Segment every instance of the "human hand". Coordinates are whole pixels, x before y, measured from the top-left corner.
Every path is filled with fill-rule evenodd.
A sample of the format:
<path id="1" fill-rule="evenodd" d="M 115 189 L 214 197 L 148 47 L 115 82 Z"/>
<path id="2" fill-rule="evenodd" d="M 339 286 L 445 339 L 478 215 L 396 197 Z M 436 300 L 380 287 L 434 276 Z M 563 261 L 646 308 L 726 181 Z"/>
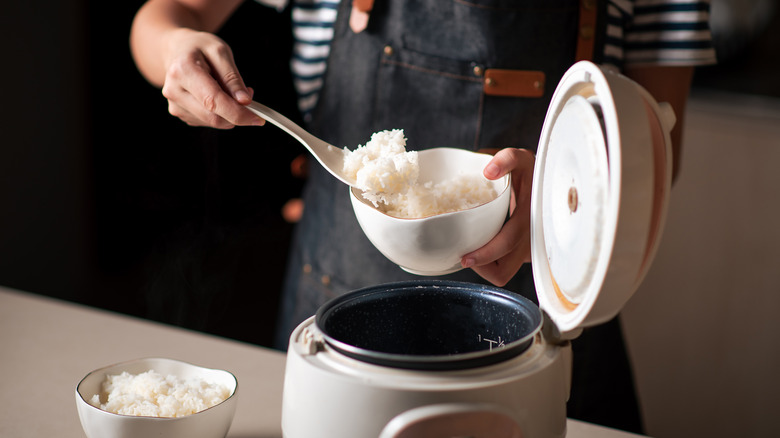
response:
<path id="1" fill-rule="evenodd" d="M 161 92 L 167 100 L 170 114 L 193 126 L 208 126 L 221 129 L 230 129 L 237 125 L 263 125 L 265 121 L 244 107 L 252 101 L 253 90 L 245 85 L 234 61 L 231 49 L 222 39 L 211 33 L 182 28 L 171 31 L 165 53 L 165 79 Z"/>
<path id="2" fill-rule="evenodd" d="M 484 246 L 462 257 L 461 263 L 464 268 L 471 268 L 484 279 L 497 286 L 503 286 L 513 277 L 523 264 L 531 261 L 530 240 L 530 217 L 531 189 L 535 158 L 534 154 L 527 149 L 508 148 L 498 151 L 483 171 L 485 177 L 492 180 L 498 179 L 511 172 L 512 184 L 512 194 L 510 204 L 510 217 L 496 236 Z"/>

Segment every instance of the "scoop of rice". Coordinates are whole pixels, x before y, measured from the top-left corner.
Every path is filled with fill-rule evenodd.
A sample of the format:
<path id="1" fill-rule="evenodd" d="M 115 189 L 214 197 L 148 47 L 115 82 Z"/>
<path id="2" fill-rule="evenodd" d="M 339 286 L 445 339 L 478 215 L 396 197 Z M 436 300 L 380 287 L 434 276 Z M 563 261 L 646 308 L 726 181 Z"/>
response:
<path id="1" fill-rule="evenodd" d="M 482 175 L 466 175 L 460 174 L 448 180 L 435 184 L 431 182 L 417 183 L 420 172 L 417 151 L 406 151 L 406 140 L 402 129 L 374 132 L 369 142 L 353 151 L 344 147 L 344 172 L 357 180 L 357 188 L 363 190 L 362 196 L 379 210 L 391 216 L 402 218 L 419 218 L 467 209 L 489 202 L 497 197 L 497 193 L 490 182 Z"/>
<path id="2" fill-rule="evenodd" d="M 108 375 L 103 384 L 103 391 L 108 394 L 106 403 L 101 403 L 99 394 L 95 394 L 89 402 L 94 406 L 106 411 L 124 415 L 160 417 L 180 417 L 196 413 L 218 404 L 227 399 L 230 395 L 229 389 L 221 385 L 213 384 L 201 379 L 180 379 L 172 375 L 163 376 L 153 370 L 136 375 L 125 372 L 118 375 Z"/>
<path id="3" fill-rule="evenodd" d="M 402 130 L 397 129 L 378 132 L 373 134 L 369 142 L 352 151 L 346 148 L 344 150 L 345 157 L 343 170 L 349 176 L 353 177 L 357 182 L 357 187 L 367 192 L 379 195 L 389 193 L 405 193 L 410 185 L 416 183 L 419 173 L 419 168 L 417 152 L 413 151 L 406 152 L 406 139 Z"/>

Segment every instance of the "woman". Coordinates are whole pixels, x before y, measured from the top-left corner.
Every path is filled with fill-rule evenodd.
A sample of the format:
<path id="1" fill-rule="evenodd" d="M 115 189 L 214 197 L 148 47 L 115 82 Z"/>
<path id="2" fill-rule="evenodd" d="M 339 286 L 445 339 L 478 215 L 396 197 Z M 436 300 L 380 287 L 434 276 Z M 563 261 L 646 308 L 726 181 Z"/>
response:
<path id="1" fill-rule="evenodd" d="M 711 63 L 706 2 L 692 2 L 680 10 L 678 2 L 665 11 L 662 4 L 644 8 L 624 0 L 606 2 L 563 0 L 325 0 L 297 1 L 292 10 L 299 50 L 292 64 L 301 95 L 301 106 L 309 131 L 330 143 L 352 149 L 368 140 L 374 131 L 404 128 L 410 150 L 439 146 L 499 150 L 484 172 L 491 180 L 513 173 L 513 204 L 510 218 L 492 242 L 462 258 L 463 270 L 445 278 L 475 282 L 486 281 L 535 299 L 530 264 L 529 211 L 533 155 L 551 94 L 565 70 L 580 58 L 614 65 L 649 90 L 659 101 L 671 102 L 679 118 L 673 137 L 675 157 L 679 157 L 680 129 L 694 64 Z M 150 82 L 162 88 L 172 114 L 193 125 L 229 128 L 238 125 L 260 125 L 264 123 L 244 107 L 253 97 L 236 67 L 228 45 L 213 34 L 240 4 L 240 0 L 151 0 L 141 8 L 134 23 L 131 42 L 138 67 Z M 349 204 L 346 188 L 318 166 L 312 166 L 304 196 L 304 214 L 297 228 L 284 292 L 278 343 L 283 348 L 292 329 L 329 298 L 360 287 L 413 278 L 383 257 L 362 234 Z M 569 416 L 641 433 L 641 423 L 618 320 L 586 331 L 574 344 L 575 372 L 569 408 Z M 624 60 L 622 49 L 631 45 L 622 33 L 633 27 L 657 29 L 659 13 L 671 13 L 669 21 L 684 21 L 693 33 L 665 51 L 661 35 L 642 43 Z M 308 44 L 327 48 L 318 52 L 323 66 L 312 75 L 307 69 L 311 57 L 304 47 Z M 307 37 L 306 27 L 333 27 L 332 38 Z M 635 12 L 643 12 L 643 21 L 636 19 Z"/>

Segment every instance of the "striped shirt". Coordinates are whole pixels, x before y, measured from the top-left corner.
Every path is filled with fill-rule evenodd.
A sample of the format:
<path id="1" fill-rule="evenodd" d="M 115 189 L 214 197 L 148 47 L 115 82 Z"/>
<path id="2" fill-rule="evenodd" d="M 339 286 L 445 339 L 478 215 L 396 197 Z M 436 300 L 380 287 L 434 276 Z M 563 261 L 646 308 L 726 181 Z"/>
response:
<path id="1" fill-rule="evenodd" d="M 677 66 L 693 66 L 714 64 L 715 58 L 709 25 L 709 0 L 607 0 L 607 24 L 603 63 L 618 67 L 643 64 Z M 306 119 L 317 103 L 327 65 L 338 7 L 341 0 L 293 0 L 292 11 L 294 48 L 291 66 L 295 85 L 299 98 L 299 108 Z"/>
<path id="2" fill-rule="evenodd" d="M 327 66 L 327 60 L 330 50 L 330 45 L 334 32 L 334 25 L 340 0 L 293 0 L 292 13 L 293 35 L 294 41 L 291 68 L 295 87 L 298 94 L 298 105 L 304 119 L 308 119 L 311 111 L 316 104 Z"/>

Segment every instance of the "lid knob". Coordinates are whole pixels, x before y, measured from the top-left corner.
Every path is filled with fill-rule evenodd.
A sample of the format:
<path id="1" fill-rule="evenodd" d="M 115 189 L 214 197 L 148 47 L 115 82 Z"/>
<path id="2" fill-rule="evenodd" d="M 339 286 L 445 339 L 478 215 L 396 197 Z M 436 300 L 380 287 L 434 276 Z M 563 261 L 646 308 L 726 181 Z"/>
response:
<path id="1" fill-rule="evenodd" d="M 568 202 L 569 208 L 571 213 L 575 213 L 577 211 L 578 199 L 576 187 L 572 186 L 569 190 L 568 197 Z"/>

